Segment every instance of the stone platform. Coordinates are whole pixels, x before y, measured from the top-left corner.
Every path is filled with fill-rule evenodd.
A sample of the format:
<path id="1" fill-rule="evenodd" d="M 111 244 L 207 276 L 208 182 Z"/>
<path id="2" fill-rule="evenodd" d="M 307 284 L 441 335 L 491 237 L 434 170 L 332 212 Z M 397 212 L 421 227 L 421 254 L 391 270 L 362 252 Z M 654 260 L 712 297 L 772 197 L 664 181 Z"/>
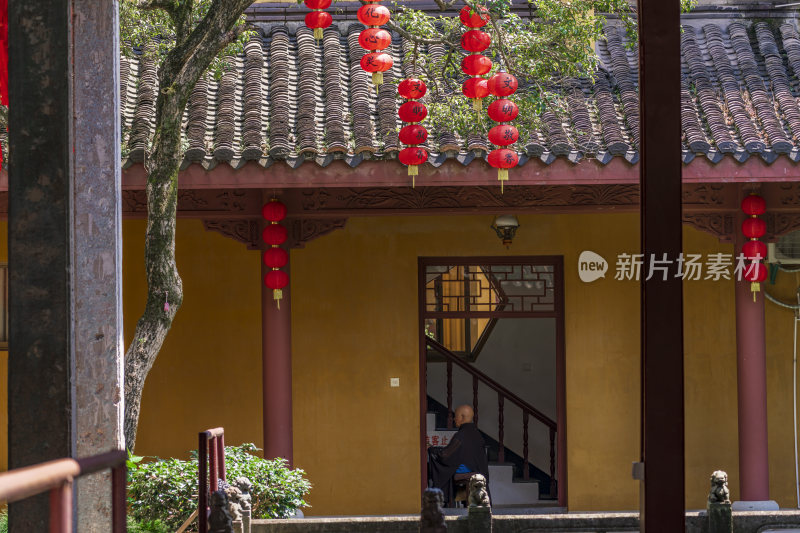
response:
<path id="1" fill-rule="evenodd" d="M 638 513 L 630 512 L 615 513 L 575 513 L 520 515 L 495 515 L 492 519 L 492 533 L 534 533 L 538 532 L 581 533 L 618 533 L 639 531 Z M 399 516 L 314 518 L 279 520 L 253 520 L 252 533 L 418 533 L 419 517 L 415 515 Z M 796 510 L 773 511 L 734 512 L 734 533 L 760 533 L 769 529 L 786 530 L 790 528 L 800 529 L 800 511 Z M 686 514 L 686 533 L 707 533 L 707 517 L 704 511 L 693 511 Z M 447 516 L 448 533 L 469 533 L 468 523 L 465 516 Z"/>

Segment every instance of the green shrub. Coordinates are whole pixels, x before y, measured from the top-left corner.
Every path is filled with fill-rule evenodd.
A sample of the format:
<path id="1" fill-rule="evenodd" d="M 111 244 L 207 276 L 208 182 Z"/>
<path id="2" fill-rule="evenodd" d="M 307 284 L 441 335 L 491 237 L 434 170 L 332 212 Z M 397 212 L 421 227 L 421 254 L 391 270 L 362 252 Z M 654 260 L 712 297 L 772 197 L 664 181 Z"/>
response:
<path id="1" fill-rule="evenodd" d="M 175 528 L 169 528 L 162 522 L 160 520 L 144 522 L 137 522 L 130 516 L 127 517 L 127 533 L 172 533 Z"/>
<path id="2" fill-rule="evenodd" d="M 190 516 L 197 506 L 198 461 L 196 452 L 192 452 L 192 458 L 187 461 L 176 459 L 158 459 L 149 463 L 138 463 L 133 457 L 129 464 L 129 493 L 130 515 L 141 525 L 159 520 L 172 530 L 176 529 Z M 230 482 L 240 476 L 245 476 L 253 483 L 252 494 L 252 518 L 285 518 L 293 515 L 298 508 L 308 506 L 304 499 L 311 487 L 310 482 L 304 478 L 305 472 L 300 469 L 289 469 L 284 459 L 266 460 L 252 454 L 259 449 L 253 444 L 247 443 L 240 446 L 225 447 L 226 477 Z"/>
<path id="3" fill-rule="evenodd" d="M 7 509 L 2 509 L 4 510 L 0 510 L 0 533 L 8 533 L 8 518 Z"/>

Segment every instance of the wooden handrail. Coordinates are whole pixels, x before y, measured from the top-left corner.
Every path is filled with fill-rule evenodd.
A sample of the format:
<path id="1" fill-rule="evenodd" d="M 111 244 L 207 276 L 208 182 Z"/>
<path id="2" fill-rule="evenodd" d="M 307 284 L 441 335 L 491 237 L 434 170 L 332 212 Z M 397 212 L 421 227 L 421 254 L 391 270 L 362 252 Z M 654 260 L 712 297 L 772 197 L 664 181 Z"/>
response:
<path id="1" fill-rule="evenodd" d="M 501 385 L 485 374 L 464 361 L 440 343 L 430 337 L 426 337 L 426 344 L 438 352 L 448 360 L 457 365 L 477 379 L 481 381 L 499 394 L 500 394 L 541 422 L 554 431 L 557 427 L 557 423 Z"/>
<path id="2" fill-rule="evenodd" d="M 126 483 L 127 469 L 126 465 L 127 453 L 123 450 L 117 450 L 81 459 L 63 458 L 13 470 L 0 474 L 0 502 L 12 503 L 50 490 L 50 522 L 49 527 L 51 532 L 66 532 L 72 528 L 72 482 L 79 477 L 110 468 L 112 472 L 112 532 L 117 533 L 124 532 L 126 527 L 125 511 L 126 507 Z"/>
<path id="3" fill-rule="evenodd" d="M 198 437 L 199 442 L 198 451 L 198 465 L 199 469 L 198 476 L 198 527 L 199 533 L 207 533 L 209 527 L 207 514 L 210 494 L 218 490 L 219 481 L 226 481 L 226 476 L 224 442 L 224 428 L 218 427 L 199 432 Z"/>

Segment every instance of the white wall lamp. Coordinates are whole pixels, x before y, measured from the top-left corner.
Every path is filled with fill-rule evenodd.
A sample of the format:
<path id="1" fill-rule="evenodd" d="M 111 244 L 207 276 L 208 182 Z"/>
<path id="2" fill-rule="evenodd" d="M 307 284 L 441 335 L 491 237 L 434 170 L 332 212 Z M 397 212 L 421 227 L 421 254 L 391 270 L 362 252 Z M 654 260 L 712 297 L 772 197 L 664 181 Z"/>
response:
<path id="1" fill-rule="evenodd" d="M 502 241 L 503 245 L 508 249 L 510 246 L 518 228 L 520 227 L 519 221 L 515 215 L 500 215 L 495 217 L 494 221 L 490 227 L 495 230 L 497 235 Z"/>

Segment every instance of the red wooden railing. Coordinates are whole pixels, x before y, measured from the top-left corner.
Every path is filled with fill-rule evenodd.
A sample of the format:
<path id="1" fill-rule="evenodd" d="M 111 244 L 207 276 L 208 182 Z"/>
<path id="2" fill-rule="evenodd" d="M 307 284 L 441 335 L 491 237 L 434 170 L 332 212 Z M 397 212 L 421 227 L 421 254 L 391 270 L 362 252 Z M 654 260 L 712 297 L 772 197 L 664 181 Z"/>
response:
<path id="1" fill-rule="evenodd" d="M 222 426 L 204 431 L 199 433 L 198 459 L 199 465 L 199 484 L 198 521 L 199 533 L 208 533 L 208 514 L 210 493 L 218 490 L 220 480 L 225 481 L 226 477 L 224 447 L 224 430 Z"/>
<path id="2" fill-rule="evenodd" d="M 504 414 L 506 399 L 522 410 L 523 418 L 523 476 L 524 480 L 529 480 L 529 455 L 528 442 L 529 438 L 528 431 L 529 416 L 544 424 L 549 429 L 550 445 L 550 497 L 555 497 L 557 493 L 556 484 L 556 458 L 555 454 L 557 423 L 482 372 L 463 360 L 440 343 L 426 336 L 426 345 L 436 351 L 445 358 L 447 369 L 446 375 L 447 385 L 447 391 L 448 429 L 453 429 L 453 410 L 452 399 L 453 377 L 453 365 L 460 367 L 472 376 L 474 422 L 478 424 L 478 387 L 480 382 L 497 392 L 498 402 L 498 462 L 504 462 Z"/>
<path id="3" fill-rule="evenodd" d="M 72 531 L 73 491 L 73 480 L 108 468 L 112 469 L 112 533 L 126 533 L 126 481 L 127 471 L 126 464 L 127 454 L 122 449 L 82 459 L 64 458 L 16 469 L 0 474 L 0 502 L 11 503 L 48 491 L 50 495 L 49 502 L 49 533 L 68 533 Z"/>

